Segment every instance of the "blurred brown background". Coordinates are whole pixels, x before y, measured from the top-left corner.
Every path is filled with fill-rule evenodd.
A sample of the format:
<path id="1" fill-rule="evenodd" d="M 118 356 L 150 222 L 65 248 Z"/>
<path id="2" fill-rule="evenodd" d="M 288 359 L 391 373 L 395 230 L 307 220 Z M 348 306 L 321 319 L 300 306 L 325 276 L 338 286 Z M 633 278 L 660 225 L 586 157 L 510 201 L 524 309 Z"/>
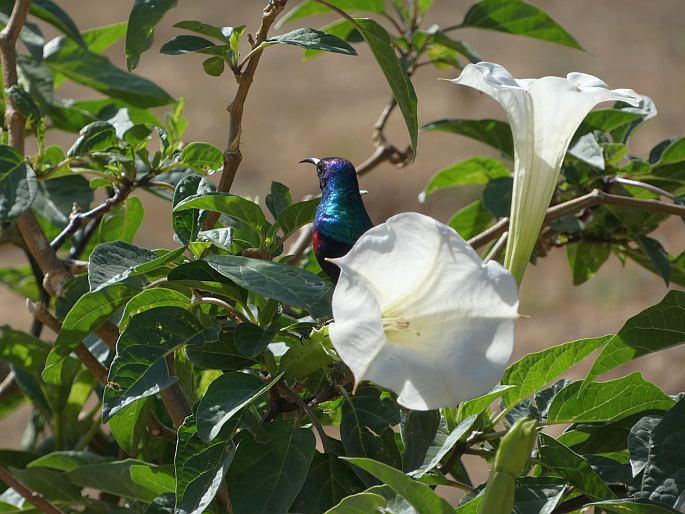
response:
<path id="1" fill-rule="evenodd" d="M 359 44 L 359 57 L 326 54 L 304 63 L 298 48 L 283 46 L 271 47 L 263 56 L 246 106 L 242 142 L 243 160 L 233 192 L 264 198 L 273 179 L 290 186 L 295 198 L 317 191 L 318 185 L 311 168 L 296 164 L 302 157 L 340 155 L 358 163 L 372 154 L 371 126 L 390 97 L 389 89 L 367 48 Z M 580 41 L 587 53 L 544 42 L 487 31 L 465 29 L 451 34 L 474 44 L 483 59 L 501 63 L 517 77 L 534 77 L 580 71 L 597 75 L 613 88 L 627 87 L 652 97 L 660 111 L 633 139 L 632 152 L 643 157 L 658 141 L 685 133 L 685 70 L 685 11 L 682 0 L 603 0 L 575 0 L 571 2 L 536 0 L 538 4 Z M 531 316 L 519 323 L 515 356 L 574 339 L 614 332 L 630 316 L 659 301 L 668 290 L 661 279 L 629 263 L 624 270 L 614 257 L 590 282 L 574 288 L 563 251 L 556 251 L 529 270 L 522 290 L 521 312 Z M 190 121 L 186 141 L 208 141 L 223 149 L 227 132 L 226 106 L 236 90 L 230 73 L 216 79 L 202 73 L 202 57 L 159 55 L 158 47 L 180 31 L 171 25 L 183 19 L 194 19 L 217 25 L 247 25 L 247 31 L 255 32 L 266 0 L 180 0 L 177 8 L 169 12 L 157 28 L 153 48 L 143 55 L 137 72 L 157 82 L 173 96 L 186 98 L 186 114 Z M 416 164 L 401 170 L 384 164 L 362 179 L 360 186 L 370 192 L 364 199 L 376 223 L 400 211 L 421 211 L 443 221 L 478 194 L 477 190 L 462 189 L 435 194 L 426 204 L 418 204 L 417 195 L 429 177 L 440 168 L 473 155 L 497 156 L 486 147 L 456 135 L 432 133 L 421 135 Z M 455 78 L 457 72 L 424 67 L 415 76 L 421 124 L 444 117 L 475 118 L 504 116 L 494 101 L 470 90 L 439 81 L 436 77 Z M 661 352 L 630 365 L 671 393 L 685 389 L 685 351 L 682 347 Z M 59 4 L 74 18 L 80 30 L 126 20 L 133 1 L 59 0 Z M 137 243 L 150 247 L 172 247 L 169 204 L 141 192 L 147 215 Z M 472 2 L 467 0 L 436 0 L 425 26 L 436 23 L 446 26 L 460 22 Z M 22 299 L 3 289 L 0 293 L 0 324 L 10 323 L 17 328 L 28 329 L 30 320 Z M 673 218 L 658 235 L 671 254 L 685 250 L 685 225 Z M 3 447 L 17 446 L 28 410 L 23 408 L 20 414 L 0 422 Z M 388 127 L 388 138 L 400 148 L 407 144 L 406 128 L 396 113 Z M 0 246 L 0 267 L 22 263 L 21 252 Z M 335 18 L 321 15 L 271 32 L 281 33 L 303 25 L 319 27 Z M 91 98 L 98 94 L 80 87 L 65 85 L 63 95 Z M 123 41 L 107 53 L 116 64 L 125 68 Z M 72 135 L 50 134 L 47 141 L 69 145 L 76 137 Z"/>

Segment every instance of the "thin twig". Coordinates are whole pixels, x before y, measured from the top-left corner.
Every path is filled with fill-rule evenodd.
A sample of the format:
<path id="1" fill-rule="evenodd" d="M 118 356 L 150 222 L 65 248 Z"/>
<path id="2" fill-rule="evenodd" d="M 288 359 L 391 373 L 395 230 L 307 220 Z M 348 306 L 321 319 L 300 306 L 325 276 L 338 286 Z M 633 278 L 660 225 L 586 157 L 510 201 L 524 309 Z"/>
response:
<path id="1" fill-rule="evenodd" d="M 325 453 L 328 451 L 327 436 L 320 422 L 307 403 L 305 403 L 299 395 L 294 392 L 281 380 L 277 385 L 278 390 L 282 392 L 285 396 L 296 404 L 300 408 L 304 411 L 318 435 Z"/>
<path id="2" fill-rule="evenodd" d="M 126 180 L 115 193 L 114 195 L 104 200 L 104 202 L 96 207 L 85 212 L 76 213 L 72 213 L 68 225 L 55 238 L 50 244 L 53 249 L 57 250 L 65 243 L 67 239 L 74 235 L 84 222 L 99 218 L 115 206 L 124 201 L 132 190 L 132 183 Z"/>
<path id="3" fill-rule="evenodd" d="M 42 495 L 32 490 L 13 477 L 5 467 L 0 467 L 0 480 L 10 487 L 27 501 L 45 514 L 63 514 L 61 510 L 56 507 L 42 496 Z"/>
<path id="4" fill-rule="evenodd" d="M 609 183 L 616 183 L 645 189 L 653 192 L 661 196 L 663 196 L 672 200 L 675 198 L 675 195 L 655 185 L 621 177 L 610 177 L 605 180 Z"/>
<path id="5" fill-rule="evenodd" d="M 244 70 L 236 72 L 236 79 L 238 86 L 235 96 L 228 107 L 229 115 L 229 130 L 228 139 L 224 153 L 223 169 L 218 188 L 219 192 L 229 192 L 231 188 L 242 159 L 240 148 L 240 139 L 242 131 L 242 122 L 244 107 L 251 85 L 263 51 L 260 46 L 267 38 L 268 32 L 277 17 L 286 6 L 287 0 L 271 0 L 263 10 L 261 24 L 255 36 L 249 58 Z M 205 224 L 205 229 L 212 228 L 218 219 L 217 213 L 210 213 Z"/>
<path id="6" fill-rule="evenodd" d="M 221 299 L 213 297 L 198 297 L 191 302 L 191 306 L 195 306 L 203 303 L 215 305 L 220 307 L 227 311 L 230 317 L 234 322 L 238 323 L 242 323 L 246 321 L 245 317 L 240 314 L 235 308 L 225 301 Z"/>
<path id="7" fill-rule="evenodd" d="M 506 245 L 508 234 L 506 230 L 500 237 L 497 241 L 492 247 L 486 256 L 484 262 L 497 259 L 503 249 Z"/>
<path id="8" fill-rule="evenodd" d="M 586 208 L 601 205 L 613 205 L 638 209 L 648 211 L 681 216 L 685 216 L 685 205 L 664 202 L 652 199 L 642 199 L 612 194 L 596 189 L 585 195 L 548 208 L 544 223 L 547 224 L 551 221 Z M 479 247 L 498 237 L 509 228 L 509 218 L 502 218 L 494 225 L 468 241 L 471 246 L 475 248 Z"/>

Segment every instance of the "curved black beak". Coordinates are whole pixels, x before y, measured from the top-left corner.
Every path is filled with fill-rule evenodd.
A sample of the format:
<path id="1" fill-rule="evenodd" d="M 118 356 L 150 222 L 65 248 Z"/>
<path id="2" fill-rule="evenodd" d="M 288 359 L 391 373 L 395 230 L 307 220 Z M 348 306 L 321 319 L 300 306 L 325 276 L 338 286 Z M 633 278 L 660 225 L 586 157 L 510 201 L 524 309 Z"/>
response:
<path id="1" fill-rule="evenodd" d="M 312 157 L 308 157 L 302 160 L 298 162 L 301 163 L 310 163 L 315 165 L 316 166 L 318 165 L 321 160 L 317 158 Z"/>

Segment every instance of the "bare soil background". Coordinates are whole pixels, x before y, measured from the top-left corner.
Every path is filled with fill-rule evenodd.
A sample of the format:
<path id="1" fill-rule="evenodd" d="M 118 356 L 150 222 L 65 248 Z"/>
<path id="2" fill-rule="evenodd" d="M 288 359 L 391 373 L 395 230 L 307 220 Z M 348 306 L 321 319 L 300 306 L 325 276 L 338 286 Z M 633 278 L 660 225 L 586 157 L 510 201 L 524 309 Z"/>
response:
<path id="1" fill-rule="evenodd" d="M 232 192 L 264 198 L 273 179 L 290 186 L 295 198 L 317 191 L 318 185 L 311 168 L 296 164 L 302 157 L 339 155 L 360 163 L 372 152 L 371 126 L 391 94 L 368 49 L 360 44 L 358 57 L 327 54 L 303 63 L 299 49 L 284 46 L 267 49 L 262 59 L 245 110 L 242 140 L 243 161 Z M 484 59 L 500 63 L 518 77 L 534 77 L 580 71 L 598 75 L 613 88 L 628 87 L 652 97 L 661 112 L 633 137 L 632 152 L 643 157 L 661 140 L 685 133 L 685 70 L 685 11 L 682 0 L 603 0 L 575 0 L 571 2 L 540 0 L 535 1 L 587 48 L 587 53 L 539 41 L 492 32 L 468 29 L 452 34 L 473 44 Z M 614 256 L 589 283 L 574 288 L 563 251 L 553 251 L 550 256 L 529 269 L 523 286 L 521 312 L 530 316 L 518 324 L 514 361 L 523 354 L 574 339 L 601 335 L 617 330 L 628 317 L 659 301 L 668 290 L 661 279 L 629 263 L 624 270 Z M 255 32 L 265 0 L 181 0 L 159 25 L 152 49 L 143 55 L 137 73 L 155 81 L 175 97 L 186 98 L 186 114 L 190 121 L 186 141 L 208 141 L 223 149 L 227 133 L 227 106 L 236 88 L 229 72 L 218 79 L 204 74 L 199 56 L 161 56 L 159 46 L 181 31 L 171 26 L 182 19 L 194 19 L 218 25 L 247 25 L 247 31 Z M 421 134 L 416 162 L 403 170 L 384 164 L 360 181 L 369 192 L 364 201 L 377 224 L 400 211 L 420 211 L 443 221 L 478 194 L 477 190 L 462 189 L 433 195 L 426 204 L 418 204 L 417 195 L 429 177 L 440 168 L 473 155 L 498 156 L 484 146 L 452 134 Z M 435 78 L 455 78 L 457 72 L 423 67 L 415 78 L 421 124 L 444 117 L 474 118 L 503 116 L 494 100 Z M 685 389 L 685 350 L 680 346 L 642 359 L 607 376 L 616 376 L 634 368 L 672 394 Z M 126 20 L 133 1 L 59 0 L 82 30 Z M 136 242 L 149 248 L 172 247 L 169 204 L 142 192 L 147 217 Z M 0 323 L 25 330 L 31 323 L 23 299 L 3 289 L 0 293 Z M 449 25 L 460 22 L 472 2 L 463 0 L 436 0 L 427 22 Z M 24 407 L 14 415 L 0 421 L 0 447 L 17 448 L 29 409 Z M 676 254 L 685 249 L 685 225 L 675 218 L 657 234 L 669 251 Z M 388 131 L 389 139 L 401 148 L 407 143 L 406 129 L 398 115 L 393 116 Z M 0 267 L 23 263 L 21 251 L 1 245 Z M 66 83 L 62 94 L 94 99 L 97 93 Z M 301 25 L 319 27 L 334 18 L 323 16 L 279 29 L 281 33 Z M 110 59 L 125 68 L 122 42 L 108 51 Z M 48 134 L 48 142 L 71 145 L 76 135 Z"/>

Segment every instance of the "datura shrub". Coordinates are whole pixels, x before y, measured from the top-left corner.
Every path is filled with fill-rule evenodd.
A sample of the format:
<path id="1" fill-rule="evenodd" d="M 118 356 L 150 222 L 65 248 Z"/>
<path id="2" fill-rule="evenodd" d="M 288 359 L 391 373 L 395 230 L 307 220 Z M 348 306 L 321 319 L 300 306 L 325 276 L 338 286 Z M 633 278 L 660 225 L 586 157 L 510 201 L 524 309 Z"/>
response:
<path id="1" fill-rule="evenodd" d="M 0 2 L 4 28 L 0 40 L 3 69 L 3 130 L 0 136 L 0 284 L 25 300 L 34 322 L 27 326 L 5 305 L 0 342 L 0 511 L 9 513 L 278 514 L 416 513 L 547 514 L 587 511 L 636 514 L 677 514 L 685 499 L 685 398 L 675 390 L 666 392 L 637 373 L 601 377 L 621 365 L 685 341 L 685 253 L 670 255 L 654 231 L 669 218 L 685 216 L 685 136 L 668 138 L 642 158 L 630 150 L 631 136 L 657 112 L 652 99 L 628 89 L 611 89 L 599 78 L 576 72 L 564 78 L 514 79 L 503 66 L 483 61 L 471 44 L 456 37 L 458 28 L 492 30 L 583 50 L 581 44 L 544 11 L 523 0 L 480 0 L 441 26 L 425 23 L 446 2 L 426 0 L 263 0 L 252 6 L 260 25 L 245 27 L 228 6 L 213 20 L 199 4 L 186 6 L 191 19 L 171 21 L 177 1 L 134 0 L 127 22 L 82 30 L 55 0 Z M 311 58 L 326 53 L 338 54 L 337 74 L 353 69 L 357 52 L 372 54 L 379 68 L 375 77 L 393 95 L 374 127 L 375 153 L 355 168 L 343 159 L 308 158 L 329 196 L 296 201 L 287 185 L 276 182 L 245 197 L 231 192 L 250 156 L 240 140 L 256 135 L 247 126 L 262 55 L 279 46 Z M 536 308 L 520 313 L 519 292 L 537 287 L 569 288 L 590 280 L 611 256 L 653 272 L 656 285 L 669 288 L 660 302 L 634 315 L 616 333 L 566 342 L 549 340 L 548 319 Z M 383 163 L 410 167 L 420 144 L 438 131 L 469 137 L 498 150 L 501 159 L 454 154 L 455 163 L 435 172 L 418 196 L 426 203 L 446 189 L 469 185 L 477 197 L 440 221 L 397 205 L 398 214 L 371 226 L 361 205 L 357 179 Z M 177 35 L 162 44 L 158 58 L 175 73 L 188 73 L 185 54 L 201 54 L 204 73 L 237 84 L 229 109 L 210 114 L 227 117 L 227 146 L 187 140 L 183 101 L 131 70 L 146 62 L 156 26 L 174 26 Z M 503 107 L 507 120 L 460 119 L 457 107 L 441 119 L 420 125 L 413 76 L 427 71 L 434 64 L 440 77 L 488 94 Z M 165 248 L 146 248 L 144 191 L 159 196 L 174 235 Z M 562 276 L 549 285 L 522 280 L 530 261 L 543 268 L 550 251 L 566 251 L 573 284 Z M 394 111 L 406 124 L 408 145 L 392 142 L 384 127 Z M 515 325 L 534 324 L 541 352 L 526 354 Z M 6 260 L 5 247 L 15 245 L 27 256 L 23 265 Z M 65 98 L 64 82 L 79 84 L 83 98 Z M 26 420 L 20 444 L 9 447 L 13 428 Z M 588 373 L 572 381 L 570 370 L 583 361 Z M 480 484 L 473 457 L 491 472 Z M 469 94 L 443 81 L 446 95 Z M 282 81 L 299 80 L 300 73 L 283 74 Z M 326 137 L 340 138 L 333 123 Z M 290 117 L 288 127 L 309 121 Z"/>

